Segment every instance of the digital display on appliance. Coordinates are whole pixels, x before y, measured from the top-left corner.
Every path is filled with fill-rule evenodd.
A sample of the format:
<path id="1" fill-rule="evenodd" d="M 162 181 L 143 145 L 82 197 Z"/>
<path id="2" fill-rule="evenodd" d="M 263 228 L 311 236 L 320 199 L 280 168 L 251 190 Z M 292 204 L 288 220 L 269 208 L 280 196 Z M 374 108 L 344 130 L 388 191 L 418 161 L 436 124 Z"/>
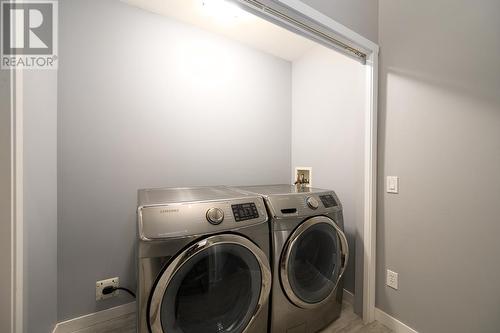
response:
<path id="1" fill-rule="evenodd" d="M 247 203 L 231 205 L 234 217 L 236 222 L 252 219 L 260 217 L 259 216 L 258 211 L 256 206 L 254 202 L 250 203 Z"/>
<path id="2" fill-rule="evenodd" d="M 335 207 L 333 206 L 338 206 L 338 205 L 335 199 L 332 195 L 319 195 L 320 199 L 325 207 L 326 208 Z"/>

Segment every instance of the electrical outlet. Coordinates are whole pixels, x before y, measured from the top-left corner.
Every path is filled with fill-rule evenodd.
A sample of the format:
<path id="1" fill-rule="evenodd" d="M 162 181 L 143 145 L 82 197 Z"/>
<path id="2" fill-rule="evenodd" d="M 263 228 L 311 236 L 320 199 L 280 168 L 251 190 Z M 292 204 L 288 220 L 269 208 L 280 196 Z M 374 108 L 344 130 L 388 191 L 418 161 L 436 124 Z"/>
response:
<path id="1" fill-rule="evenodd" d="M 117 277 L 99 281 L 96 282 L 96 300 L 101 300 L 105 299 L 110 298 L 117 295 L 117 290 L 112 293 L 105 295 L 102 292 L 105 287 L 111 286 L 115 287 L 119 287 L 119 278 Z"/>
<path id="2" fill-rule="evenodd" d="M 398 273 L 392 271 L 388 269 L 387 268 L 386 282 L 387 286 L 388 286 L 396 290 L 398 289 Z"/>

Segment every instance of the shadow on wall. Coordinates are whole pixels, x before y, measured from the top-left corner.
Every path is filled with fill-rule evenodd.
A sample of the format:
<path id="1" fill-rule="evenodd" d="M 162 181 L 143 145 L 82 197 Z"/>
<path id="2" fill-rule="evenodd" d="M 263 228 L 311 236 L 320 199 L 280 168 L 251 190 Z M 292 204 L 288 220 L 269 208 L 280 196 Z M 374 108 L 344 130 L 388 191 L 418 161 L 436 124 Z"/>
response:
<path id="1" fill-rule="evenodd" d="M 490 265 L 486 254 L 500 251 L 495 235 L 500 233 L 498 200 L 500 191 L 500 69 L 493 55 L 500 56 L 500 45 L 492 45 L 487 56 L 465 44 L 461 53 L 448 50 L 449 57 L 440 49 L 419 49 L 402 40 L 395 34 L 382 39 L 379 111 L 379 179 L 377 214 L 377 307 L 421 332 L 466 332 L 479 331 L 490 332 L 489 328 L 498 327 L 498 296 L 500 289 L 495 281 L 500 277 L 499 265 Z M 401 178 L 400 191 L 397 195 L 385 193 L 385 176 L 396 175 Z M 385 287 L 385 269 L 391 269 L 399 273 L 399 291 Z M 404 36 L 417 44 L 419 38 L 437 38 L 419 31 L 420 36 Z M 471 308 L 482 309 L 470 317 Z M 393 34 L 383 30 L 382 35 Z"/>
<path id="2" fill-rule="evenodd" d="M 420 332 L 499 332 L 498 304 L 500 269 L 494 262 L 495 254 L 500 252 L 497 236 L 500 232 L 498 199 L 500 194 L 500 69 L 498 62 L 500 57 L 499 20 L 500 3 L 496 0 L 472 1 L 440 0 L 435 2 L 403 0 L 380 0 L 379 6 L 380 81 L 379 92 L 379 179 L 377 214 L 377 307 Z M 395 174 L 401 179 L 399 195 L 385 194 L 384 177 Z M 385 268 L 399 272 L 399 287 L 397 291 L 385 286 Z"/>
<path id="3" fill-rule="evenodd" d="M 387 78 L 382 82 L 384 85 L 384 91 L 387 91 L 387 87 L 391 76 L 395 76 L 423 84 L 430 85 L 438 89 L 442 90 L 451 94 L 455 94 L 463 97 L 467 96 L 482 102 L 487 102 L 492 105 L 497 107 L 500 103 L 500 83 L 492 81 L 486 84 L 483 82 L 475 82 L 466 78 L 461 79 L 455 79 L 447 75 L 440 75 L 436 72 L 432 73 L 426 73 L 421 71 L 389 66 L 387 69 Z"/>

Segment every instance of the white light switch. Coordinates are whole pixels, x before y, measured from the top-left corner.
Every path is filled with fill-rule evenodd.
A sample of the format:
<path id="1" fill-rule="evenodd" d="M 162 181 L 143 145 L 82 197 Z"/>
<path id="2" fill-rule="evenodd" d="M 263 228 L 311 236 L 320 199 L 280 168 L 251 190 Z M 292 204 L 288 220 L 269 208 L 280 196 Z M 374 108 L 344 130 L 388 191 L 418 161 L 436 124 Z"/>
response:
<path id="1" fill-rule="evenodd" d="M 396 290 L 398 289 L 398 273 L 395 272 L 388 269 L 387 270 L 386 281 L 386 285 Z"/>
<path id="2" fill-rule="evenodd" d="M 395 176 L 387 176 L 387 192 L 390 193 L 398 193 L 399 191 L 399 177 Z"/>

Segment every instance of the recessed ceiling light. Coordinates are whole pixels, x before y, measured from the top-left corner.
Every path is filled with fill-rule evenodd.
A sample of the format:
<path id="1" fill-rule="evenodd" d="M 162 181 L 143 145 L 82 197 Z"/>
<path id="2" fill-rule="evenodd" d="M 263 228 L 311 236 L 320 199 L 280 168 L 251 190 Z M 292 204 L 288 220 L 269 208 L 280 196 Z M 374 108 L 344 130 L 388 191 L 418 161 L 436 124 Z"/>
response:
<path id="1" fill-rule="evenodd" d="M 228 23 L 237 20 L 249 17 L 251 15 L 241 8 L 235 3 L 231 1 L 223 0 L 200 0 L 203 10 L 206 14 L 220 22 L 224 23 Z"/>

